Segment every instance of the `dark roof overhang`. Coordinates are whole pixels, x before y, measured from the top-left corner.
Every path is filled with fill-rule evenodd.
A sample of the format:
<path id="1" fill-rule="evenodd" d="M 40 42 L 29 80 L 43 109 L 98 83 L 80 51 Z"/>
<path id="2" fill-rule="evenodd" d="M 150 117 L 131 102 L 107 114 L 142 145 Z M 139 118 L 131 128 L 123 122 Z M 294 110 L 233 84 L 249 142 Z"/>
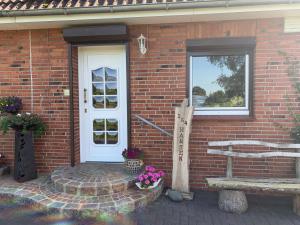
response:
<path id="1" fill-rule="evenodd" d="M 106 24 L 108 25 L 86 26 L 67 28 L 63 29 L 63 36 L 65 41 L 74 44 L 94 43 L 113 42 L 123 42 L 128 40 L 128 30 L 126 25 L 124 24 Z"/>

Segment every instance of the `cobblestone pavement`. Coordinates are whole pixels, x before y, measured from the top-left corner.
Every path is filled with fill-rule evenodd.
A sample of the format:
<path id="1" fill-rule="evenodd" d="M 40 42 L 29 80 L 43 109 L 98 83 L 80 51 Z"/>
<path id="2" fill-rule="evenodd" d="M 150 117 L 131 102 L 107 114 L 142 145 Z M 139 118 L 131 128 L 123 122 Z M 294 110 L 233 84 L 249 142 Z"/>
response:
<path id="1" fill-rule="evenodd" d="M 76 183 L 77 193 L 71 194 L 58 190 L 48 176 L 41 176 L 37 179 L 23 183 L 17 183 L 10 177 L 1 177 L 0 182 L 0 196 L 9 196 L 13 198 L 16 198 L 20 197 L 41 206 L 52 210 L 66 213 L 71 215 L 76 214 L 80 215 L 88 211 L 94 214 L 105 213 L 126 213 L 131 212 L 136 208 L 140 208 L 144 206 L 158 198 L 162 190 L 163 182 L 162 182 L 156 187 L 148 191 L 138 190 L 135 186 L 129 187 L 127 183 L 130 181 L 122 179 L 115 182 L 114 180 L 107 181 L 108 192 L 104 194 L 101 183 L 92 183 L 95 187 L 88 186 L 83 188 L 82 184 L 78 182 Z M 57 182 L 61 181 L 65 182 L 62 189 L 66 190 L 73 181 L 70 181 L 66 179 L 58 179 Z M 101 190 L 101 194 L 96 196 L 86 195 L 90 193 L 96 193 L 96 190 Z"/>
<path id="2" fill-rule="evenodd" d="M 28 205 L 22 201 L 20 202 L 15 199 L 8 198 L 0 201 L 0 225 L 18 225 L 22 224 L 35 225 L 300 225 L 300 218 L 294 214 L 291 209 L 291 198 L 252 196 L 248 197 L 250 206 L 247 213 L 239 215 L 222 212 L 217 207 L 217 193 L 196 191 L 194 201 L 187 201 L 180 203 L 176 203 L 169 201 L 166 197 L 162 196 L 156 201 L 144 208 L 140 208 L 128 215 L 120 214 L 111 215 L 101 214 L 95 218 L 71 216 L 57 213 L 50 213 L 33 205 Z"/>
<path id="3" fill-rule="evenodd" d="M 245 214 L 239 215 L 227 213 L 220 211 L 217 206 L 217 192 L 205 192 L 197 191 L 193 201 L 188 201 L 180 203 L 176 203 L 169 201 L 166 197 L 162 196 L 155 202 L 149 205 L 145 208 L 136 210 L 133 214 L 130 215 L 137 225 L 300 225 L 300 217 L 296 215 L 292 212 L 292 199 L 287 197 L 261 196 L 256 195 L 254 196 L 248 196 L 249 204 L 249 209 Z"/>

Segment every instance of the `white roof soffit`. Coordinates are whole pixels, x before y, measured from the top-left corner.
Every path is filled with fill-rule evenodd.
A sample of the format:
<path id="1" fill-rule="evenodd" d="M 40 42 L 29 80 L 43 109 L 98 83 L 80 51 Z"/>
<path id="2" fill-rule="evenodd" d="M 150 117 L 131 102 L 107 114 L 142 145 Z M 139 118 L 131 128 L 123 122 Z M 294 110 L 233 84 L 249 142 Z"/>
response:
<path id="1" fill-rule="evenodd" d="M 32 29 L 51 28 L 59 28 L 77 25 L 86 25 L 110 23 L 125 23 L 129 25 L 138 24 L 178 23 L 189 22 L 209 21 L 228 20 L 238 20 L 262 18 L 273 18 L 299 16 L 300 14 L 300 3 L 295 3 L 291 4 L 275 4 L 269 5 L 247 6 L 221 7 L 177 9 L 152 10 L 117 12 L 86 13 L 82 14 L 50 15 L 28 16 L 16 16 L 0 17 L 0 30 Z"/>

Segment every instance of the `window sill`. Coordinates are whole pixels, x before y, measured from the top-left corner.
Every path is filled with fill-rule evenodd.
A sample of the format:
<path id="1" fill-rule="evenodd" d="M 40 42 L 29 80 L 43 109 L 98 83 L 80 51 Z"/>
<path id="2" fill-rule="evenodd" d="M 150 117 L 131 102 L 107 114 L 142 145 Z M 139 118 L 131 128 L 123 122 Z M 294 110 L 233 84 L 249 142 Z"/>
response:
<path id="1" fill-rule="evenodd" d="M 194 115 L 193 118 L 193 120 L 199 121 L 197 120 L 206 121 L 240 121 L 253 121 L 255 120 L 254 116 L 244 115 Z"/>

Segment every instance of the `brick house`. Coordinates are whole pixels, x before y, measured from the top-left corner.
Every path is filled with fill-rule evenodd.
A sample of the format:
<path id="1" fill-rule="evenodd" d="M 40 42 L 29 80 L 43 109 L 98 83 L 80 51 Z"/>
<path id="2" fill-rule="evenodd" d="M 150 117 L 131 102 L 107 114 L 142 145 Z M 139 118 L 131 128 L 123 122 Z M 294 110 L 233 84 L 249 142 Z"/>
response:
<path id="1" fill-rule="evenodd" d="M 36 1 L 0 0 L 0 96 L 22 96 L 25 111 L 37 112 L 47 122 L 48 130 L 45 136 L 35 140 L 36 158 L 39 172 L 51 172 L 55 167 L 74 165 L 88 161 L 122 162 L 121 151 L 129 145 L 144 149 L 146 163 L 155 165 L 167 171 L 169 182 L 172 166 L 172 140 L 152 127 L 140 124 L 135 115 L 139 115 L 172 133 L 175 108 L 186 96 L 195 107 L 190 144 L 191 169 L 190 178 L 192 188 L 206 188 L 204 177 L 223 175 L 226 167 L 225 158 L 206 154 L 208 140 L 251 139 L 275 142 L 291 142 L 288 131 L 281 129 L 276 123 L 285 123 L 288 128 L 292 126 L 286 99 L 286 95 L 299 111 L 299 103 L 292 87 L 291 75 L 299 77 L 299 67 L 290 75 L 290 68 L 299 62 L 300 52 L 300 17 L 300 1 L 269 0 L 265 1 L 137 1 L 133 0 L 109 1 Z M 250 166 L 240 159 L 235 164 L 234 173 L 241 175 L 294 177 L 293 159 L 282 159 L 268 162 L 262 159 L 251 160 Z M 5 154 L 9 163 L 13 162 L 13 133 L 1 137 L 0 152 Z M 142 33 L 146 38 L 147 53 L 141 54 L 137 39 Z"/>

